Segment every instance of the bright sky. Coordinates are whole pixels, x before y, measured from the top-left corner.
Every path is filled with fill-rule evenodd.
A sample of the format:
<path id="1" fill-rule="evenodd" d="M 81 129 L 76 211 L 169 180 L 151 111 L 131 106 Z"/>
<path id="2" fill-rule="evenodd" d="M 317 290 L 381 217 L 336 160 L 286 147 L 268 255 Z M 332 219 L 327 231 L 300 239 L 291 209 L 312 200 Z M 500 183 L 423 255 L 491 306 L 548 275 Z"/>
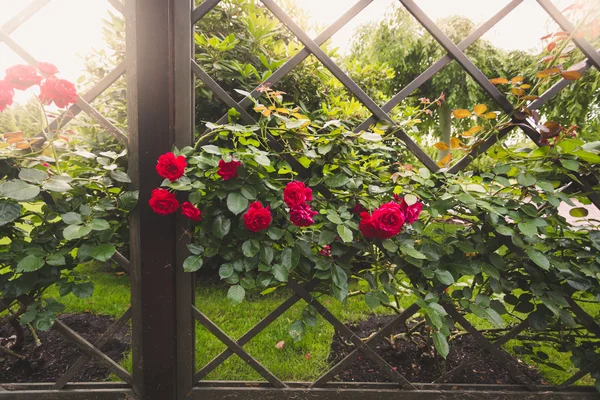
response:
<path id="1" fill-rule="evenodd" d="M 13 39 L 28 50 L 37 60 L 52 62 L 58 66 L 64 79 L 76 80 L 83 72 L 83 60 L 81 56 L 90 52 L 92 48 L 100 48 L 104 46 L 101 35 L 102 19 L 108 17 L 108 11 L 117 12 L 109 4 L 107 0 L 52 0 L 40 12 L 10 35 Z M 548 31 L 548 17 L 535 0 L 526 0 L 512 14 L 484 37 L 500 47 L 510 49 L 539 49 L 539 38 Z M 417 2 L 433 20 L 459 13 L 468 17 L 478 23 L 484 22 L 510 1 L 508 0 L 417 0 Z M 333 37 L 333 44 L 344 51 L 348 48 L 353 32 L 361 23 L 381 20 L 385 13 L 398 0 L 374 0 L 374 2 Z M 297 0 L 297 4 L 304 9 L 320 24 L 329 25 L 354 4 L 356 0 Z M 32 0 L 0 0 L 0 26 L 29 4 Z M 4 71 L 7 67 L 23 61 L 5 43 L 0 43 L 0 71 Z M 573 0 L 554 0 L 555 4 L 562 8 Z"/>

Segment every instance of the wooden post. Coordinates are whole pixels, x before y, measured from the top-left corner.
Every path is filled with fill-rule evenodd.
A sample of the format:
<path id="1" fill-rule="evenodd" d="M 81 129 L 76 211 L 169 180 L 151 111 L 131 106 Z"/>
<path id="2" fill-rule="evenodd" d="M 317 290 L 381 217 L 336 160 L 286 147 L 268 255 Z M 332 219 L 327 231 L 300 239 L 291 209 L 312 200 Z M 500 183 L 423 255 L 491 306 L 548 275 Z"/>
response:
<path id="1" fill-rule="evenodd" d="M 135 188 L 139 190 L 139 205 L 131 215 L 130 226 L 132 280 L 132 336 L 134 392 L 143 400 L 175 400 L 177 395 L 177 341 L 175 273 L 176 255 L 175 215 L 161 216 L 154 213 L 148 204 L 152 190 L 160 185 L 162 178 L 154 171 L 158 157 L 171 149 L 175 139 L 174 128 L 174 84 L 173 13 L 175 0 L 126 0 L 127 48 L 127 95 L 129 138 L 129 172 Z"/>

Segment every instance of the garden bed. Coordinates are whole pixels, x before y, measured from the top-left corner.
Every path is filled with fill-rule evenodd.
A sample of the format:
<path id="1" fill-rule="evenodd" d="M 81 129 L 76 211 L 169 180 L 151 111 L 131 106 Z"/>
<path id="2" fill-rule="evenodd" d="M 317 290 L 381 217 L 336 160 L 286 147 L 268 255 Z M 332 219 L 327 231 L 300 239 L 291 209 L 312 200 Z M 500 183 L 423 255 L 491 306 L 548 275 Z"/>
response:
<path id="1" fill-rule="evenodd" d="M 454 383 L 493 384 L 520 384 L 513 379 L 504 365 L 486 352 L 481 347 L 470 335 L 461 335 L 452 341 L 451 349 L 445 362 L 439 355 L 435 355 L 431 345 L 427 345 L 426 339 L 426 332 L 427 326 L 423 325 L 415 329 L 410 339 L 403 337 L 395 341 L 394 346 L 386 339 L 376 345 L 375 351 L 402 375 L 412 382 L 431 382 L 441 376 L 443 371 L 448 371 L 474 356 L 479 355 L 477 360 L 455 376 L 450 382 Z M 358 359 L 336 377 L 337 381 L 371 382 L 391 382 L 387 374 L 379 368 L 365 356 L 359 353 Z M 365 338 L 383 327 L 396 316 L 372 316 L 366 320 L 357 324 L 346 325 L 361 338 Z M 353 350 L 355 346 L 349 346 L 340 334 L 336 332 L 333 339 L 329 361 L 333 364 L 337 363 Z M 521 360 L 516 360 L 522 373 L 526 374 L 533 381 L 541 384 L 546 383 L 535 368 L 525 365 Z M 404 326 L 398 325 L 393 333 L 398 334 L 406 331 Z M 408 326 L 412 326 L 417 323 L 413 322 Z"/>
<path id="2" fill-rule="evenodd" d="M 43 382 L 56 382 L 82 354 L 73 343 L 69 342 L 57 330 L 41 331 L 37 332 L 42 345 L 36 348 L 32 335 L 26 327 L 24 331 L 25 337 L 23 348 L 18 350 L 18 353 L 26 357 L 26 360 L 20 360 L 0 353 L 0 383 Z M 114 321 L 109 317 L 84 313 L 80 314 L 64 314 L 59 319 L 91 343 L 95 342 L 100 335 L 110 327 Z M 129 350 L 131 341 L 129 327 L 125 326 L 114 335 L 101 349 L 106 355 L 118 363 L 123 359 L 123 355 Z M 94 382 L 107 380 L 110 374 L 108 370 L 99 363 L 94 361 L 89 361 L 74 378 L 73 381 L 82 382 Z M 7 325 L 0 329 L 0 338 L 5 338 L 15 334 Z"/>

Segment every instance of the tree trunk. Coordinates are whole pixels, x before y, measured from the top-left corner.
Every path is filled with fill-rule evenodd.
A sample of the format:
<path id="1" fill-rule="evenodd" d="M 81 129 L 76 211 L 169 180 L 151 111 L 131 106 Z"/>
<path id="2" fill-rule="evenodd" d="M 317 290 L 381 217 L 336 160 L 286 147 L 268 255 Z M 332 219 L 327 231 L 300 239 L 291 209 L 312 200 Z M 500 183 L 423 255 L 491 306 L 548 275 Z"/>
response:
<path id="1" fill-rule="evenodd" d="M 446 143 L 450 147 L 451 131 L 451 109 L 445 101 L 440 107 L 439 112 L 439 120 L 440 142 Z M 442 160 L 449 152 L 449 150 L 438 150 L 437 161 Z"/>

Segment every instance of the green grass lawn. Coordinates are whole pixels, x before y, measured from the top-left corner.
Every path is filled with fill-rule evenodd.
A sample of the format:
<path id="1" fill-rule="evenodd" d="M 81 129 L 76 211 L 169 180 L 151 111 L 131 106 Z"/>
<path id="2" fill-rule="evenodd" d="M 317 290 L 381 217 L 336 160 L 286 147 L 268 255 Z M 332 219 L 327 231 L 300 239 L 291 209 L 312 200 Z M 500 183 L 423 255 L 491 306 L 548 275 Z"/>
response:
<path id="1" fill-rule="evenodd" d="M 243 347 L 276 376 L 285 381 L 312 381 L 331 368 L 327 361 L 334 332 L 333 327 L 320 316 L 316 326 L 309 328 L 301 341 L 295 343 L 287 332 L 293 321 L 300 317 L 307 303 L 301 300 Z M 198 284 L 196 306 L 233 339 L 237 339 L 274 309 L 292 293 L 286 289 L 277 291 L 268 295 L 248 295 L 243 303 L 234 307 L 226 297 L 227 288 L 217 284 Z M 77 267 L 80 273 L 90 276 L 95 286 L 94 294 L 89 298 L 80 300 L 71 294 L 59 300 L 66 306 L 65 313 L 87 312 L 118 317 L 126 310 L 130 303 L 129 280 L 126 275 L 118 276 L 108 268 L 97 264 L 88 264 Z M 372 313 L 361 296 L 351 298 L 344 304 L 327 296 L 323 296 L 319 299 L 336 317 L 345 322 L 357 322 L 365 319 Z M 223 364 L 208 375 L 206 379 L 215 380 L 263 380 L 258 374 L 234 354 Z M 227 347 L 197 322 L 196 327 L 196 357 L 198 370 Z M 577 370 L 571 366 L 568 353 L 560 353 L 547 344 L 539 348 L 548 354 L 553 362 L 565 368 L 567 372 L 560 371 L 544 365 L 536 365 L 546 380 L 555 384 L 561 383 Z M 597 319 L 600 314 L 600 308 L 597 304 L 581 303 L 582 307 Z M 471 315 L 467 317 L 477 328 L 484 329 L 492 326 L 486 321 Z M 409 306 L 414 300 L 409 295 L 402 300 L 401 308 Z M 124 368 L 131 370 L 131 354 L 123 360 Z M 504 347 L 513 354 L 512 347 L 520 342 L 513 340 Z M 47 296 L 59 298 L 57 290 L 48 290 Z M 381 307 L 375 311 L 379 314 L 391 313 L 389 309 Z M 283 340 L 286 346 L 281 350 L 276 348 L 276 344 Z M 581 384 L 592 384 L 590 377 L 582 379 Z M 535 365 L 529 358 L 523 357 L 524 362 Z"/>

